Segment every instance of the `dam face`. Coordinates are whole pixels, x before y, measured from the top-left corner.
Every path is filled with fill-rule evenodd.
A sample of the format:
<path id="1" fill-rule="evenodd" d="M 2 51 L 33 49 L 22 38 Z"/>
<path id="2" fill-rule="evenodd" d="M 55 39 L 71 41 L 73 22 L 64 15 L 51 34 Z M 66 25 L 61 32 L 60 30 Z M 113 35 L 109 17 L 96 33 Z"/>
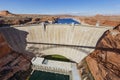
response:
<path id="1" fill-rule="evenodd" d="M 14 27 L 10 27 L 0 28 L 0 32 L 4 35 L 7 41 L 10 45 L 12 49 L 16 51 L 21 53 L 30 52 L 34 53 L 36 56 L 49 55 L 57 54 L 60 55 L 67 57 L 69 59 L 78 63 L 95 49 L 97 43 L 100 38 L 107 29 L 105 28 L 90 27 L 86 27 L 81 25 L 77 26 L 63 25 L 53 24 L 55 25 L 46 25 L 46 27 L 42 26 L 43 25 L 32 26 Z"/>

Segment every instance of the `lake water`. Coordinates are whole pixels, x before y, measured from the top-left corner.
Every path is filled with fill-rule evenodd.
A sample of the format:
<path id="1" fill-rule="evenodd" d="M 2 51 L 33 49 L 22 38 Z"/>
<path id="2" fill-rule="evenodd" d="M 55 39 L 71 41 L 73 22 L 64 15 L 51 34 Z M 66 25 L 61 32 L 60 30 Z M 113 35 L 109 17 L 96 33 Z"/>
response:
<path id="1" fill-rule="evenodd" d="M 63 19 L 57 19 L 59 20 L 55 23 L 62 24 L 73 24 L 71 23 L 77 24 L 81 24 L 79 22 L 70 18 L 65 18 Z"/>

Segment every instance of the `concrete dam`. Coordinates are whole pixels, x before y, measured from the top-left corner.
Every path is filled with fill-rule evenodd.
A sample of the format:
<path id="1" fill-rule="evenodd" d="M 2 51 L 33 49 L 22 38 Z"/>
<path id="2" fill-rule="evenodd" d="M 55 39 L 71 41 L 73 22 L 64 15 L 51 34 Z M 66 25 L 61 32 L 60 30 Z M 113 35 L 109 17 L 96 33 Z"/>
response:
<path id="1" fill-rule="evenodd" d="M 92 27 L 85 26 L 79 25 L 75 26 L 59 24 L 48 24 L 50 25 L 43 26 L 41 25 L 16 27 L 8 27 L 0 28 L 0 33 L 2 33 L 12 49 L 20 53 L 30 52 L 35 54 L 36 56 L 51 55 L 56 54 L 64 56 L 69 59 L 77 63 L 78 63 L 94 50 L 98 41 L 100 38 L 104 33 L 107 29 L 108 28 Z"/>

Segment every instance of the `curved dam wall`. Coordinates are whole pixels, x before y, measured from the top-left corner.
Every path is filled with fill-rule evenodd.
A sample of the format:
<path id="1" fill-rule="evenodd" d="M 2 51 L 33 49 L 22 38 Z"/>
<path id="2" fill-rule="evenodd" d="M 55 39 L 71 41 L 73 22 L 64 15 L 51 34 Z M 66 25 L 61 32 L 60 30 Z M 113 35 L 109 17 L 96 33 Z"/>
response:
<path id="1" fill-rule="evenodd" d="M 22 53 L 27 51 L 30 52 L 34 53 L 37 56 L 47 55 L 58 54 L 66 57 L 69 59 L 78 63 L 86 56 L 92 52 L 94 50 L 98 40 L 100 40 L 99 39 L 107 29 L 105 28 L 101 28 L 77 26 L 63 25 L 53 24 L 55 25 L 48 25 L 45 27 L 41 25 L 34 26 L 16 27 L 12 27 L 0 28 L 0 32 L 3 33 L 6 39 L 11 46 L 15 51 L 22 52 Z"/>

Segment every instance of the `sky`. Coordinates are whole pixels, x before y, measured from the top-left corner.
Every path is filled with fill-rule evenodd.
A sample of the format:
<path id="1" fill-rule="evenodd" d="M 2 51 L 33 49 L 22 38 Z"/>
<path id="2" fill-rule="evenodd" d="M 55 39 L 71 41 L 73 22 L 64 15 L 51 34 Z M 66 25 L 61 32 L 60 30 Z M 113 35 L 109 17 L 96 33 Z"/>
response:
<path id="1" fill-rule="evenodd" d="M 0 10 L 7 10 L 13 13 L 22 14 L 73 14 L 84 15 L 101 14 L 120 14 L 120 0 L 1 0 L 0 3 Z"/>

